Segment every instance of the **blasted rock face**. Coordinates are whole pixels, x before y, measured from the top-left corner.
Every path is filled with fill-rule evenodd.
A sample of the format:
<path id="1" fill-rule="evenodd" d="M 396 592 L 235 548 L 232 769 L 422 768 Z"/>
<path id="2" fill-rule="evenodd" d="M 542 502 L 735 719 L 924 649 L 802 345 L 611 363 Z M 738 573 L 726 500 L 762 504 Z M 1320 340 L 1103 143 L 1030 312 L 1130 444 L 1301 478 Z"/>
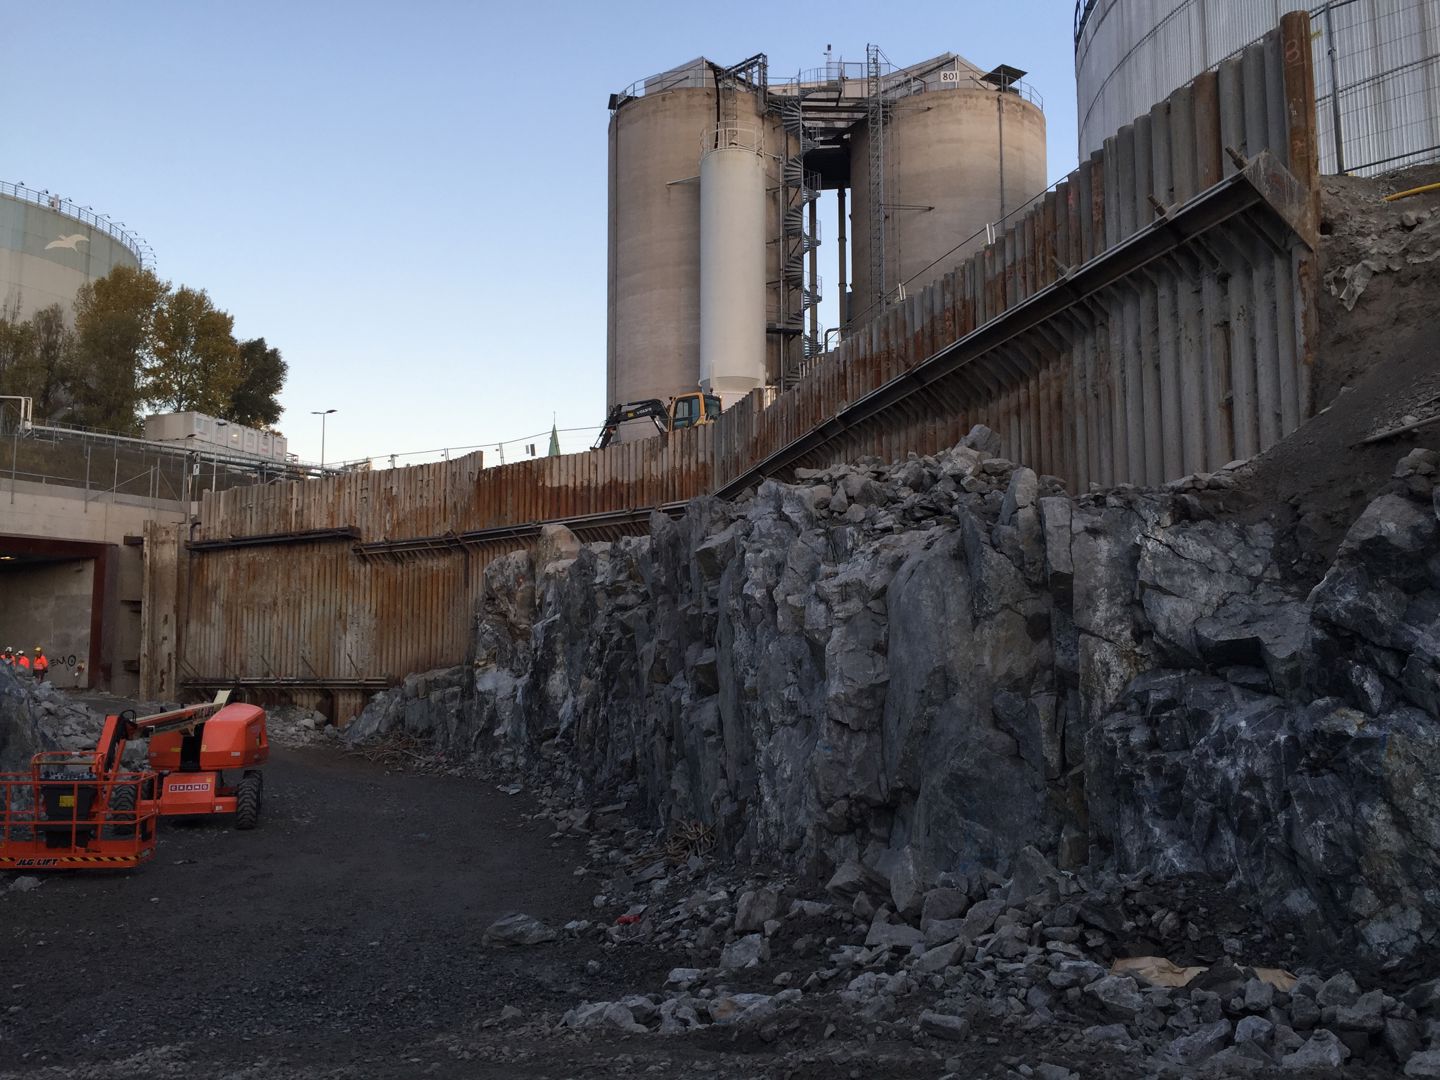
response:
<path id="1" fill-rule="evenodd" d="M 1390 491 L 1375 498 L 1355 522 L 1322 581 L 1306 596 L 1288 595 L 1268 571 L 1243 570 L 1246 558 L 1181 549 L 1172 536 L 1162 537 L 1172 554 L 1184 550 L 1195 638 L 1194 651 L 1170 648 L 1161 665 L 1138 675 L 1090 732 L 1086 789 L 1095 852 L 1127 870 L 1232 874 L 1253 894 L 1285 915 L 1321 927 L 1354 927 L 1361 945 L 1380 958 L 1404 957 L 1436 939 L 1440 906 L 1427 883 L 1440 879 L 1440 783 L 1440 732 L 1436 688 L 1440 683 L 1440 525 L 1428 500 Z M 1196 597 L 1213 597 L 1222 594 L 1209 612 L 1194 608 Z M 1194 568 L 1209 561 L 1214 569 L 1198 576 Z"/>
<path id="2" fill-rule="evenodd" d="M 1425 837 L 1438 821 L 1429 782 L 1413 782 L 1440 767 L 1440 730 L 1421 710 L 1403 706 L 1372 717 L 1334 698 L 1304 704 L 1242 689 L 1211 675 L 1161 670 L 1139 676 L 1095 736 L 1093 773 L 1087 787 L 1094 831 L 1122 869 L 1237 874 L 1250 891 L 1292 918 L 1317 924 L 1353 922 L 1364 941 L 1380 954 L 1406 955 L 1422 943 L 1421 925 L 1435 926 L 1440 916 L 1423 882 L 1440 879 L 1440 854 Z"/>
<path id="3" fill-rule="evenodd" d="M 45 738 L 32 711 L 29 681 L 16 674 L 8 665 L 0 664 L 0 772 L 20 771 L 28 768 L 32 755 L 50 746 Z"/>
<path id="4" fill-rule="evenodd" d="M 1208 872 L 1236 882 L 1282 915 L 1351 934 L 1380 958 L 1409 955 L 1440 933 L 1440 781 L 1440 531 L 1431 472 L 1376 493 L 1319 581 L 1291 571 L 1274 525 L 1212 515 L 1191 493 L 1235 481 L 1205 473 L 1155 492 L 1126 488 L 1072 499 L 1057 481 L 993 456 L 993 438 L 977 438 L 946 453 L 888 465 L 874 459 L 797 473 L 796 484 L 769 480 L 738 501 L 697 500 L 678 521 L 656 514 L 648 535 L 588 546 L 552 530 L 534 556 L 521 552 L 491 563 L 476 615 L 474 660 L 451 716 L 396 700 L 378 725 L 394 724 L 465 753 L 495 753 L 564 769 L 580 792 L 630 791 L 655 822 L 703 822 L 730 854 L 776 861 L 818 877 L 851 879 L 850 899 L 891 903 L 907 923 L 924 921 L 924 896 L 946 876 L 1014 866 L 1025 847 L 1060 870 L 1106 865 L 1127 873 Z"/>

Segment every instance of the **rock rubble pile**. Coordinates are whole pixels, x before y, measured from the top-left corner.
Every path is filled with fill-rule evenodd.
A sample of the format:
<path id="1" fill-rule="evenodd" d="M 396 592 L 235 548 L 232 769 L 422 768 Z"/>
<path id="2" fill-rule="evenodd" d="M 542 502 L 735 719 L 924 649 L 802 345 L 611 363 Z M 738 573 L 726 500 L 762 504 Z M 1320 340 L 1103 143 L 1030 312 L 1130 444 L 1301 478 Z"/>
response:
<path id="1" fill-rule="evenodd" d="M 66 693 L 47 682 L 37 682 L 28 675 L 18 673 L 4 665 L 0 665 L 0 772 L 26 770 L 34 754 L 44 749 L 81 750 L 94 747 L 104 721 L 103 716 L 72 700 Z"/>
<path id="2" fill-rule="evenodd" d="M 620 806 L 578 813 L 550 798 L 558 831 L 589 834 L 591 863 L 579 870 L 604 882 L 591 918 L 574 920 L 558 932 L 567 939 L 595 939 L 609 948 L 651 947 L 689 958 L 652 989 L 611 1000 L 582 1001 L 562 1014 L 531 1018 L 531 1027 L 569 1037 L 724 1032 L 727 1038 L 799 1046 L 787 1056 L 797 1065 L 844 1064 L 854 1039 L 908 1044 L 954 1076 L 1069 1077 L 1111 1057 L 1124 1056 L 1127 1076 L 1240 1075 L 1267 1069 L 1303 1072 L 1343 1066 L 1380 1075 L 1429 1076 L 1440 1056 L 1440 979 L 1382 987 L 1343 970 L 1288 965 L 1301 951 L 1296 939 L 1235 904 L 1216 883 L 1192 877 L 1162 879 L 1078 875 L 1058 870 L 1036 848 L 1022 848 L 1007 879 L 988 869 L 942 874 L 936 884 L 922 887 L 912 865 L 844 863 L 819 892 L 792 877 L 711 871 L 699 856 L 649 858 L 664 841 L 626 824 Z M 503 945 L 549 941 L 557 932 L 523 916 L 510 916 L 486 933 Z"/>

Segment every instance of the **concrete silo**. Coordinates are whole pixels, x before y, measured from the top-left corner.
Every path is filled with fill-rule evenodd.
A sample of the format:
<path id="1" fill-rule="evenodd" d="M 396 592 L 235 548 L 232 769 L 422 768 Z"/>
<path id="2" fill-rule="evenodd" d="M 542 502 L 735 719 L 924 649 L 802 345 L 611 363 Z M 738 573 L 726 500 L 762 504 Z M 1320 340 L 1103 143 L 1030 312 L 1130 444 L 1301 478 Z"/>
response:
<path id="1" fill-rule="evenodd" d="M 727 404 L 760 384 L 788 386 L 822 350 L 819 199 L 822 191 L 836 191 L 835 254 L 824 257 L 835 268 L 838 294 L 854 279 L 856 301 L 841 321 L 859 324 L 899 297 L 901 285 L 915 291 L 955 266 L 980 240 L 985 228 L 1045 188 L 1045 117 L 1013 68 L 985 72 L 952 53 L 898 70 L 872 45 L 863 64 L 839 62 L 772 82 L 762 54 L 725 69 L 702 58 L 636 84 L 611 98 L 610 134 L 607 401 L 610 405 L 707 388 Z"/>
<path id="2" fill-rule="evenodd" d="M 712 175 L 711 189 L 727 212 L 758 192 L 763 204 L 747 210 L 767 231 L 779 216 L 768 190 L 777 183 L 777 165 L 762 152 L 778 121 L 766 111 L 763 80 L 748 69 L 725 69 L 699 59 L 638 83 L 612 98 L 609 138 L 607 401 L 609 405 L 696 390 L 702 378 L 702 171 Z M 764 344 L 764 318 L 770 280 L 778 274 L 778 253 L 768 252 L 762 239 L 754 289 L 739 288 L 731 275 L 728 296 L 745 298 L 745 318 L 760 318 L 760 327 L 747 336 Z M 724 238 L 714 237 L 711 249 L 718 262 L 747 257 L 725 247 Z M 726 132 L 745 132 L 749 145 L 715 149 Z M 702 155 L 715 161 L 702 168 Z"/>
<path id="3" fill-rule="evenodd" d="M 924 288 L 986 242 L 986 227 L 1018 209 L 1046 187 L 1046 121 L 1037 101 L 1012 68 L 984 74 L 958 57 L 946 57 L 939 66 L 921 65 L 889 75 L 890 98 L 883 121 L 883 144 L 877 155 L 870 124 L 858 129 L 851 140 L 853 292 L 850 320 L 862 320 L 903 287 L 908 294 Z M 871 214 L 877 191 L 883 211 L 878 219 Z"/>

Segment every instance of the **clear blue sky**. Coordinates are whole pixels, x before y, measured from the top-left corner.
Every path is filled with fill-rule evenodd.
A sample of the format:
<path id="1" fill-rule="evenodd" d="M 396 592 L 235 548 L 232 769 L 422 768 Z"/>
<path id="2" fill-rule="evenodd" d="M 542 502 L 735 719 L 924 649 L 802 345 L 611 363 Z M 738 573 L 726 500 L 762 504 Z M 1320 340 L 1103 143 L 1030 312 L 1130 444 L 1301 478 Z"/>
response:
<path id="1" fill-rule="evenodd" d="M 330 408 L 326 453 L 330 460 L 499 441 L 560 427 L 599 426 L 604 407 L 607 96 L 634 81 L 699 55 L 730 63 L 764 50 L 777 76 L 820 65 L 828 42 L 843 59 L 860 60 L 872 40 L 902 66 L 953 49 L 984 68 L 1004 62 L 1024 69 L 1045 100 L 1052 179 L 1074 167 L 1075 117 L 1070 0 L 794 4 L 562 3 L 330 2 L 8 2 L 0 6 L 0 97 L 7 103 L 0 131 L 0 177 L 55 191 L 126 222 L 154 245 L 161 277 L 204 289 L 235 317 L 238 336 L 266 336 L 291 365 L 281 428 L 303 458 L 319 457 L 319 421 L 309 410 Z"/>

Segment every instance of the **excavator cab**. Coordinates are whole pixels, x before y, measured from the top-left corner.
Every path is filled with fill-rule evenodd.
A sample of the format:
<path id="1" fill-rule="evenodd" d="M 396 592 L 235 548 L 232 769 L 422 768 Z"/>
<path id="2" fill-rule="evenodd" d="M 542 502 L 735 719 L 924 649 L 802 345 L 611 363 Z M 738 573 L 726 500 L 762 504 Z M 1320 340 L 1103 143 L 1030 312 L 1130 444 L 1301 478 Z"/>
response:
<path id="1" fill-rule="evenodd" d="M 723 404 L 718 396 L 697 391 L 682 394 L 670 399 L 667 404 L 657 399 L 649 399 L 616 405 L 610 411 L 592 449 L 601 450 L 610 444 L 622 423 L 638 419 L 650 419 L 661 434 L 676 430 L 712 423 L 720 414 Z"/>
<path id="2" fill-rule="evenodd" d="M 718 396 L 697 392 L 678 395 L 670 401 L 670 431 L 711 423 L 721 413 L 721 403 Z"/>

